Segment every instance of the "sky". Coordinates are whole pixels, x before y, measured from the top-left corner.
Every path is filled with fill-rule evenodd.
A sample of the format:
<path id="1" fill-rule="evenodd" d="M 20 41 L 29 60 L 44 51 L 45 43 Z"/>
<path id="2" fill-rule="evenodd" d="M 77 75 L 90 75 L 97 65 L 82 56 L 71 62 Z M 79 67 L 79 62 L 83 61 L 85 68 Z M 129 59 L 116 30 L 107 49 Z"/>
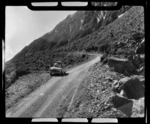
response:
<path id="1" fill-rule="evenodd" d="M 64 19 L 70 14 L 72 14 L 76 12 L 77 11 L 33 11 L 29 9 L 25 6 L 8 6 L 6 7 L 5 20 L 5 61 L 7 61 L 14 57 L 18 52 L 26 46 L 28 45 L 34 40 L 38 38 L 48 32 L 52 30 L 58 23 Z"/>

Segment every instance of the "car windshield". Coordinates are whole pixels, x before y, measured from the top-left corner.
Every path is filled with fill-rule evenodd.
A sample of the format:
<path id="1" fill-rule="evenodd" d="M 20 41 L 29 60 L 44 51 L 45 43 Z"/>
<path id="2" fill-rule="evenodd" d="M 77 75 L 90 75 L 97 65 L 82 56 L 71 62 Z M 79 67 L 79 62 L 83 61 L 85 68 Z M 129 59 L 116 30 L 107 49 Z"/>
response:
<path id="1" fill-rule="evenodd" d="M 61 64 L 57 63 L 56 64 L 55 62 L 54 67 L 61 67 Z"/>

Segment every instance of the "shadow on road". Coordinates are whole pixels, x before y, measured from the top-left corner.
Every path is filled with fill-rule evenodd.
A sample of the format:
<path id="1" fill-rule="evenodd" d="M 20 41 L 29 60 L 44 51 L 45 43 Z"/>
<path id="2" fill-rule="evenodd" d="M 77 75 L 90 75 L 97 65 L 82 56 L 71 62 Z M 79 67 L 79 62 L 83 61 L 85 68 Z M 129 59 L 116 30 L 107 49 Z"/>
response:
<path id="1" fill-rule="evenodd" d="M 64 74 L 54 74 L 51 76 L 66 76 L 70 73 L 66 73 Z"/>

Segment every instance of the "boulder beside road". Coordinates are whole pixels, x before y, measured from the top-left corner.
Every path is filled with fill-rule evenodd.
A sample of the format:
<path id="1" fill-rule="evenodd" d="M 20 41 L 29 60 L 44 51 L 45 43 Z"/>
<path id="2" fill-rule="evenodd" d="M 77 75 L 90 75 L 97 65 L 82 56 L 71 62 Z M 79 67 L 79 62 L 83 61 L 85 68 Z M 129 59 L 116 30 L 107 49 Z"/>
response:
<path id="1" fill-rule="evenodd" d="M 117 94 L 115 95 L 111 97 L 110 96 L 110 101 L 113 103 L 114 107 L 118 109 L 124 113 L 129 117 L 133 114 L 132 113 L 133 101 L 124 97 L 119 94 Z"/>
<path id="2" fill-rule="evenodd" d="M 145 90 L 144 86 L 145 80 L 144 76 L 140 76 L 136 75 L 131 77 L 127 77 L 120 79 L 116 84 L 116 81 L 113 85 L 113 91 L 117 92 L 118 93 L 122 92 L 120 91 L 123 90 L 123 94 L 125 94 L 127 98 L 132 99 L 138 99 L 144 96 L 144 92 Z"/>
<path id="3" fill-rule="evenodd" d="M 113 104 L 116 108 L 118 108 L 124 105 L 130 103 L 128 102 L 132 102 L 132 100 L 130 100 L 124 97 L 119 94 L 115 94 L 114 96 L 110 97 L 110 99 Z"/>
<path id="4" fill-rule="evenodd" d="M 128 58 L 129 61 L 137 68 L 139 68 L 141 65 L 142 64 L 145 62 L 145 54 L 137 54 L 133 55 L 130 55 Z"/>
<path id="5" fill-rule="evenodd" d="M 144 76 L 135 75 L 130 77 L 125 77 L 119 80 L 120 81 L 115 80 L 112 86 L 113 90 L 115 93 L 110 99 L 115 108 L 119 109 L 121 111 L 127 115 L 129 117 L 144 117 L 144 104 L 143 100 L 144 96 L 145 86 L 144 87 L 145 80 Z"/>
<path id="6" fill-rule="evenodd" d="M 131 74 L 137 74 L 138 73 L 134 65 L 127 59 L 121 59 L 119 58 L 112 57 L 108 58 L 108 64 L 110 68 L 114 68 L 115 71 L 120 73 Z"/>

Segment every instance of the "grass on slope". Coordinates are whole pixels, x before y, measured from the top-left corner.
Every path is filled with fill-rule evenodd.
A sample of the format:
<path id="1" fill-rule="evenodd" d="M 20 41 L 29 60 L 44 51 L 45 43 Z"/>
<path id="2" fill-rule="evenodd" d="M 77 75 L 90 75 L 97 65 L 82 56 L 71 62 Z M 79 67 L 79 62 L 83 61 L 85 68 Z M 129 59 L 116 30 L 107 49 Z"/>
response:
<path id="1" fill-rule="evenodd" d="M 18 103 L 20 100 L 28 95 L 32 92 L 34 91 L 40 86 L 45 83 L 51 78 L 49 74 L 50 73 L 31 73 L 33 74 L 28 74 L 21 77 L 12 85 L 7 89 L 6 88 L 5 96 L 6 110 Z"/>
<path id="2" fill-rule="evenodd" d="M 83 62 L 88 60 L 89 59 L 89 55 L 85 53 L 81 54 L 76 54 L 69 52 L 57 52 L 51 53 L 47 51 L 40 51 L 31 55 L 25 56 L 23 56 L 23 55 L 16 60 L 11 62 L 6 65 L 5 70 L 5 78 L 6 76 L 5 85 L 6 89 L 14 83 L 19 77 L 27 74 L 30 73 L 42 71 L 48 71 L 49 67 L 53 65 L 53 63 L 57 61 L 57 60 L 62 61 L 65 65 L 65 67 L 70 66 L 77 64 L 79 64 Z"/>
<path id="3" fill-rule="evenodd" d="M 6 109 L 7 109 L 13 106 L 19 102 L 20 100 L 28 95 L 32 92 L 34 91 L 43 84 L 45 83 L 51 78 L 49 73 L 43 72 L 38 72 L 37 70 L 37 73 L 31 73 L 24 75 L 20 76 L 11 86 L 7 88 L 5 93 L 6 103 Z M 89 57 L 87 57 L 87 55 L 81 53 L 81 54 L 74 53 L 70 53 L 65 59 L 64 57 L 64 62 L 69 62 L 67 68 L 66 68 L 67 70 L 80 64 L 84 64 L 82 63 L 86 61 L 86 60 L 91 61 L 89 60 L 93 59 L 93 55 L 92 55 Z M 78 59 L 82 58 L 81 59 L 81 60 Z M 65 60 L 68 59 L 70 60 Z"/>

